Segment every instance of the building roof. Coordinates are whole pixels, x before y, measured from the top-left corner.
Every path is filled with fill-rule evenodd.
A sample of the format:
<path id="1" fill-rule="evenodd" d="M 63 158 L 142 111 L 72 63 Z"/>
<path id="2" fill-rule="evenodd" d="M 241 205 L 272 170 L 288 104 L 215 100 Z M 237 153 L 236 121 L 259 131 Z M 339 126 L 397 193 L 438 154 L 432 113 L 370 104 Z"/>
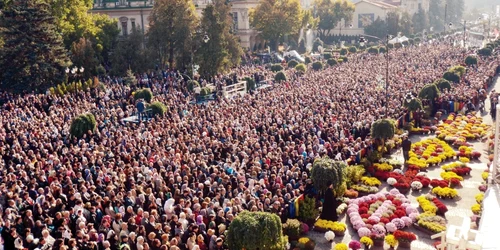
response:
<path id="1" fill-rule="evenodd" d="M 356 5 L 364 2 L 370 4 L 384 9 L 388 9 L 397 8 L 398 6 L 391 4 L 378 0 L 362 0 L 354 4 Z M 392 0 L 387 0 L 390 1 Z"/>

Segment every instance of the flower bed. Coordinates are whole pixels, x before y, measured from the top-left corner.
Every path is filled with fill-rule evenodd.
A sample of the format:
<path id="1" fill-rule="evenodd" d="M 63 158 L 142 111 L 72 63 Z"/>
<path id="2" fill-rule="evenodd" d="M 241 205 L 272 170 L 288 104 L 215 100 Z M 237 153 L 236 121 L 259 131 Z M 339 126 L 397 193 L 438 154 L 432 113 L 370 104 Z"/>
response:
<path id="1" fill-rule="evenodd" d="M 407 162 L 407 164 L 421 168 L 425 168 L 431 165 L 435 165 L 452 158 L 456 156 L 456 152 L 449 145 L 442 141 L 437 139 L 428 139 L 423 141 L 412 144 L 412 148 L 409 154 L 410 159 Z"/>
<path id="2" fill-rule="evenodd" d="M 377 187 L 364 185 L 362 184 L 360 185 L 355 185 L 351 186 L 351 189 L 357 191 L 359 196 L 364 196 L 364 195 L 377 193 L 379 190 L 379 188 Z"/>
<path id="3" fill-rule="evenodd" d="M 487 131 L 490 126 L 482 123 L 482 118 L 471 115 L 464 116 L 460 114 L 456 116 L 454 113 L 450 113 L 446 121 L 438 125 L 437 128 L 436 134 L 438 138 L 446 141 L 451 144 L 459 146 L 466 145 L 467 140 L 473 140 L 478 139 L 486 135 Z"/>
<path id="4" fill-rule="evenodd" d="M 448 187 L 434 187 L 431 192 L 439 197 L 447 199 L 452 199 L 458 196 L 458 192 L 456 189 Z"/>
<path id="5" fill-rule="evenodd" d="M 465 157 L 473 159 L 479 159 L 479 158 L 481 155 L 481 153 L 477 151 L 474 151 L 472 147 L 464 146 L 460 146 L 457 155 L 460 157 Z"/>
<path id="6" fill-rule="evenodd" d="M 334 221 L 330 221 L 319 219 L 314 225 L 314 230 L 319 232 L 323 232 L 332 231 L 334 232 L 336 236 L 343 236 L 347 228 L 346 224 L 341 222 Z"/>
<path id="7" fill-rule="evenodd" d="M 417 201 L 422 210 L 426 213 L 430 213 L 434 214 L 443 215 L 448 211 L 447 207 L 437 198 L 431 195 L 422 195 L 417 198 Z"/>
<path id="8" fill-rule="evenodd" d="M 446 219 L 440 216 L 430 213 L 422 213 L 418 219 L 417 225 L 422 228 L 429 231 L 433 234 L 439 233 L 445 231 L 446 231 Z"/>
<path id="9" fill-rule="evenodd" d="M 452 172 L 459 176 L 463 176 L 470 175 L 470 173 L 472 169 L 465 164 L 466 163 L 458 162 L 454 162 L 442 166 L 441 168 L 445 171 Z"/>

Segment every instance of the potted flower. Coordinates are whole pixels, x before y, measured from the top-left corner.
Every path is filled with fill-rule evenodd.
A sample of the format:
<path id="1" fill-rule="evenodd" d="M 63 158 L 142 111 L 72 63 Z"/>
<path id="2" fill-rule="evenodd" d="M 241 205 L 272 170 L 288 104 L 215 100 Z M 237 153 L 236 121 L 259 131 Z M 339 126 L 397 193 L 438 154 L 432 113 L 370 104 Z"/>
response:
<path id="1" fill-rule="evenodd" d="M 361 248 L 361 244 L 360 242 L 355 240 L 351 240 L 348 246 L 349 246 L 350 249 L 355 250 L 359 250 Z"/>
<path id="2" fill-rule="evenodd" d="M 408 193 L 408 192 L 410 188 L 410 184 L 404 179 L 400 179 L 397 183 L 393 185 L 394 187 L 395 188 L 399 190 L 402 194 Z"/>
<path id="3" fill-rule="evenodd" d="M 283 235 L 284 233 L 288 237 L 290 241 L 294 241 L 298 239 L 301 233 L 301 226 L 302 228 L 301 222 L 296 219 L 287 219 L 286 223 L 284 223 L 282 227 L 283 229 Z"/>
<path id="4" fill-rule="evenodd" d="M 332 228 L 331 228 L 333 232 L 334 232 L 336 236 L 344 236 L 345 232 L 347 227 L 345 223 L 339 222 L 334 222 Z"/>
<path id="5" fill-rule="evenodd" d="M 335 233 L 332 231 L 327 231 L 324 236 L 325 238 L 328 242 L 332 242 L 333 241 L 335 237 Z"/>
<path id="6" fill-rule="evenodd" d="M 398 243 L 398 247 L 405 248 L 410 248 L 411 246 L 411 242 L 415 240 L 416 240 L 416 236 L 414 233 L 410 232 L 405 232 L 400 230 L 396 230 L 398 231 L 395 231 L 393 236 L 394 236 Z"/>
<path id="7" fill-rule="evenodd" d="M 365 249 L 367 249 L 371 248 L 374 244 L 373 240 L 369 237 L 367 236 L 363 236 L 365 237 L 361 237 L 360 242 L 360 243 L 364 245 Z"/>
<path id="8" fill-rule="evenodd" d="M 385 243 L 386 243 L 392 248 L 394 248 L 398 243 L 398 242 L 394 235 L 390 234 L 386 236 L 385 237 Z"/>
<path id="9" fill-rule="evenodd" d="M 419 181 L 413 181 L 411 184 L 411 188 L 414 190 L 421 190 L 423 187 L 422 183 Z"/>
<path id="10" fill-rule="evenodd" d="M 347 250 L 349 249 L 347 245 L 348 244 L 343 243 L 339 243 L 335 245 L 334 249 L 337 250 Z"/>

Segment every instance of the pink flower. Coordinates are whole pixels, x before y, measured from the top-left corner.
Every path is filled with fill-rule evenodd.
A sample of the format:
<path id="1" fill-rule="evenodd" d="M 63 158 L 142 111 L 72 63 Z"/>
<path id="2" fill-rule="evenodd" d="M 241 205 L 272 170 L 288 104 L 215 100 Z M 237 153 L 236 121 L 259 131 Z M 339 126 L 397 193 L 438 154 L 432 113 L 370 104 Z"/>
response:
<path id="1" fill-rule="evenodd" d="M 384 226 L 377 224 L 372 227 L 372 233 L 378 235 L 385 235 L 386 233 L 386 228 L 385 230 Z"/>
<path id="2" fill-rule="evenodd" d="M 393 219 L 391 222 L 394 223 L 397 228 L 397 229 L 401 229 L 405 227 L 405 222 L 402 220 L 398 218 Z"/>
<path id="3" fill-rule="evenodd" d="M 391 233 L 395 232 L 397 229 L 396 225 L 394 223 L 390 222 L 391 223 L 387 223 L 385 226 L 388 232 Z"/>
<path id="4" fill-rule="evenodd" d="M 411 218 L 406 216 L 405 216 L 401 218 L 407 227 L 411 226 L 413 222 Z"/>
<path id="5" fill-rule="evenodd" d="M 366 228 L 367 227 L 362 227 L 357 230 L 358 234 L 359 237 L 368 236 L 371 234 L 371 233 L 370 229 Z"/>
<path id="6" fill-rule="evenodd" d="M 412 219 L 412 220 L 414 223 L 418 220 L 419 214 L 418 212 L 414 212 L 414 213 L 409 214 L 409 218 Z"/>

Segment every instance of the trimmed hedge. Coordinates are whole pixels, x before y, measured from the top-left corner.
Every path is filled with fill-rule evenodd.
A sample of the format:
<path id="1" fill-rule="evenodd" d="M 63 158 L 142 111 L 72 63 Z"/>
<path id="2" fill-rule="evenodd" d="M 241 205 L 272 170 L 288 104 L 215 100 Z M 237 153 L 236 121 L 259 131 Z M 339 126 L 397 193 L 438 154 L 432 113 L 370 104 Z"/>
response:
<path id="1" fill-rule="evenodd" d="M 167 111 L 167 107 L 162 103 L 157 101 L 158 102 L 154 102 L 148 106 L 151 108 L 153 116 L 154 117 L 158 116 L 163 117 L 164 113 Z"/>
<path id="2" fill-rule="evenodd" d="M 348 51 L 351 53 L 356 53 L 357 52 L 357 48 L 353 46 L 349 47 Z"/>
<path id="3" fill-rule="evenodd" d="M 379 50 L 379 53 L 386 53 L 387 49 L 385 47 L 381 47 L 377 50 Z"/>
<path id="4" fill-rule="evenodd" d="M 286 81 L 287 79 L 286 75 L 283 71 L 279 71 L 281 72 L 276 73 L 275 78 L 274 78 L 276 82 Z"/>
<path id="5" fill-rule="evenodd" d="M 144 89 L 140 89 L 136 91 L 135 91 L 134 95 L 134 99 L 136 100 L 140 99 L 144 99 L 148 103 L 152 101 L 153 95 L 152 91 L 148 88 L 142 88 Z"/>
<path id="6" fill-rule="evenodd" d="M 304 60 L 305 60 L 305 64 L 310 64 L 312 61 L 310 57 L 308 56 L 306 56 Z"/>
<path id="7" fill-rule="evenodd" d="M 278 72 L 283 70 L 283 68 L 281 64 L 272 64 L 271 67 L 271 71 L 274 72 Z"/>
<path id="8" fill-rule="evenodd" d="M 328 189 L 328 183 L 331 182 L 333 183 L 335 189 L 340 186 L 342 186 L 345 182 L 343 173 L 343 169 L 347 166 L 342 162 L 335 161 L 327 157 L 322 158 L 318 158 L 314 160 L 313 165 L 311 171 L 311 178 L 316 189 L 320 191 L 324 191 Z"/>
<path id="9" fill-rule="evenodd" d="M 368 53 L 374 54 L 378 54 L 379 53 L 379 49 L 376 47 L 371 47 L 368 49 Z"/>
<path id="10" fill-rule="evenodd" d="M 346 48 L 342 48 L 340 51 L 340 55 L 347 55 L 348 54 L 348 50 Z"/>
<path id="11" fill-rule="evenodd" d="M 324 53 L 323 56 L 324 59 L 327 60 L 331 58 L 332 58 L 332 54 L 330 53 Z"/>
<path id="12" fill-rule="evenodd" d="M 438 87 L 439 90 L 443 91 L 445 89 L 449 89 L 447 90 L 451 89 L 451 86 L 450 81 L 447 80 L 443 78 L 441 78 L 437 80 L 433 83 Z"/>
<path id="13" fill-rule="evenodd" d="M 478 51 L 477 53 L 482 56 L 491 56 L 492 54 L 492 49 L 487 47 L 483 48 L 479 50 Z"/>
<path id="14" fill-rule="evenodd" d="M 448 71 L 443 74 L 443 78 L 451 82 L 458 83 L 460 82 L 460 75 L 459 77 L 458 73 L 450 71 Z"/>
<path id="15" fill-rule="evenodd" d="M 299 62 L 295 60 L 290 60 L 287 65 L 288 65 L 289 68 L 293 68 L 299 64 Z"/>
<path id="16" fill-rule="evenodd" d="M 394 46 L 394 48 L 398 49 L 403 47 L 404 46 L 400 43 L 395 43 Z"/>
<path id="17" fill-rule="evenodd" d="M 307 68 L 308 67 L 304 66 L 306 65 L 301 63 L 297 65 L 296 64 L 295 69 L 298 73 L 299 72 L 303 73 L 306 72 Z"/>
<path id="18" fill-rule="evenodd" d="M 323 65 L 322 63 L 318 61 L 319 62 L 315 62 L 312 64 L 312 68 L 315 70 L 319 70 L 323 69 Z"/>
<path id="19" fill-rule="evenodd" d="M 93 114 L 89 113 L 85 114 L 82 114 L 74 118 L 71 123 L 70 130 L 70 134 L 78 138 L 82 138 L 83 136 L 84 135 L 88 133 L 88 131 L 94 132 L 94 131 L 96 127 L 97 123 Z"/>
<path id="20" fill-rule="evenodd" d="M 332 58 L 331 58 L 327 60 L 327 64 L 331 66 L 333 66 L 337 64 L 337 60 L 336 60 Z"/>
<path id="21" fill-rule="evenodd" d="M 389 139 L 394 137 L 395 130 L 396 130 L 394 121 L 389 119 L 379 119 L 372 124 L 371 129 L 371 137 L 377 139 L 383 139 L 381 140 Z"/>
<path id="22" fill-rule="evenodd" d="M 466 57 L 465 61 L 466 65 L 470 66 L 472 65 L 476 65 L 478 62 L 477 57 L 469 55 L 469 56 Z"/>

